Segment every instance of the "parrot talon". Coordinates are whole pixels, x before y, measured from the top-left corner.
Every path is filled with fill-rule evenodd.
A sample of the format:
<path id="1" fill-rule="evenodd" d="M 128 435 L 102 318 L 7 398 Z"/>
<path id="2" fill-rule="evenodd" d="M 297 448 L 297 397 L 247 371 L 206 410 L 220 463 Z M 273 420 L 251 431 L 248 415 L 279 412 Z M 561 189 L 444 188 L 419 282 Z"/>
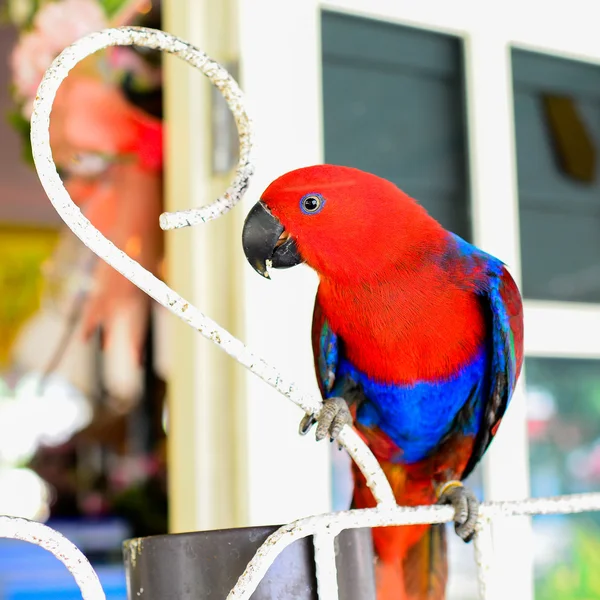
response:
<path id="1" fill-rule="evenodd" d="M 332 442 L 337 439 L 342 429 L 345 425 L 352 425 L 352 417 L 346 401 L 342 398 L 338 397 L 334 397 L 325 400 L 321 411 L 317 418 L 316 440 L 319 441 L 328 436 Z"/>
<path id="2" fill-rule="evenodd" d="M 456 533 L 466 543 L 470 542 L 473 538 L 476 532 L 476 528 L 479 510 L 479 503 L 472 491 L 465 487 L 459 481 L 450 481 L 442 486 L 437 504 L 450 505 L 455 509 L 455 516 L 454 520 Z"/>
<path id="3" fill-rule="evenodd" d="M 311 414 L 306 414 L 302 419 L 299 426 L 299 434 L 303 436 L 306 435 L 317 421 L 316 417 Z"/>

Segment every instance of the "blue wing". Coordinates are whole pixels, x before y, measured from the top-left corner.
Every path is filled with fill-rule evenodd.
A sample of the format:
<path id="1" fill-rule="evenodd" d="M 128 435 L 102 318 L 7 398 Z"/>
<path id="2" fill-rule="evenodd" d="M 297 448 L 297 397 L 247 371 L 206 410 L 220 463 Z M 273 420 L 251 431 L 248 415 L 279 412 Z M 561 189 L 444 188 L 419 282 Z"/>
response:
<path id="1" fill-rule="evenodd" d="M 312 337 L 313 351 L 317 376 L 323 397 L 327 397 L 332 393 L 336 379 L 336 375 L 339 357 L 339 350 L 338 337 L 331 329 L 322 311 L 317 298 L 315 305 L 313 316 Z"/>
<path id="2" fill-rule="evenodd" d="M 484 454 L 496 433 L 501 420 L 504 415 L 515 388 L 523 364 L 523 312 L 521 295 L 511 275 L 500 261 L 469 244 L 457 236 L 453 236 L 457 243 L 459 253 L 467 261 L 477 293 L 481 296 L 483 308 L 486 314 L 490 336 L 490 350 L 489 385 L 485 386 L 486 392 L 485 402 L 472 453 L 463 473 L 463 479 L 468 476 Z"/>

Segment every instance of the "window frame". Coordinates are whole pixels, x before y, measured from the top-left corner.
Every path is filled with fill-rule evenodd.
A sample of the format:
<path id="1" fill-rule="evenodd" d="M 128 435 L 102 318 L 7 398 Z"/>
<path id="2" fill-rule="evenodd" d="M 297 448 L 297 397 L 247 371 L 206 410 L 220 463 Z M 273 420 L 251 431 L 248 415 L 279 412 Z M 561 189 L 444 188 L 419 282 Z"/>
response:
<path id="1" fill-rule="evenodd" d="M 256 198 L 271 178 L 291 168 L 323 162 L 320 12 L 326 10 L 458 36 L 464 44 L 472 228 L 474 244 L 504 260 L 517 282 L 521 280 L 520 231 L 514 130 L 511 48 L 518 48 L 600 65 L 600 44 L 597 43 L 597 17 L 600 10 L 592 0 L 572 0 L 568 5 L 552 6 L 510 0 L 497 6 L 470 0 L 302 0 L 294 3 L 280 3 L 278 0 L 239 1 L 240 54 L 242 58 L 242 83 L 255 121 L 259 150 L 256 181 L 246 198 Z M 600 358 L 600 305 L 525 300 L 525 356 Z M 518 499 L 529 496 L 529 459 L 523 377 L 518 386 L 498 436 L 483 462 L 486 500 Z M 530 519 L 514 519 L 494 527 L 495 551 L 503 574 L 498 597 L 533 598 L 532 552 L 515 552 L 515 544 L 532 549 Z M 245 272 L 247 315 L 267 300 L 261 283 Z M 293 135 L 295 142 L 285 155 L 280 152 L 281 135 Z M 307 289 L 293 288 L 301 303 L 315 293 L 312 282 Z M 266 339 L 256 328 L 246 327 L 247 342 Z M 250 405 L 263 388 L 248 380 Z M 328 478 L 322 473 L 315 479 L 315 492 L 326 502 L 325 492 L 316 491 Z M 264 454 L 264 441 L 256 439 L 252 451 Z M 286 332 L 304 336 L 298 325 L 288 325 Z M 267 39 L 255 34 L 270 23 Z M 282 123 L 294 116 L 286 134 L 282 134 Z M 302 363 L 302 369 L 310 366 L 297 352 L 294 358 Z M 282 406 L 279 409 L 281 419 L 291 420 Z M 272 88 L 289 91 L 282 99 Z M 301 103 L 291 90 L 303 90 Z M 295 457 L 300 450 L 297 444 L 291 452 Z M 295 285 L 290 278 L 285 285 Z"/>

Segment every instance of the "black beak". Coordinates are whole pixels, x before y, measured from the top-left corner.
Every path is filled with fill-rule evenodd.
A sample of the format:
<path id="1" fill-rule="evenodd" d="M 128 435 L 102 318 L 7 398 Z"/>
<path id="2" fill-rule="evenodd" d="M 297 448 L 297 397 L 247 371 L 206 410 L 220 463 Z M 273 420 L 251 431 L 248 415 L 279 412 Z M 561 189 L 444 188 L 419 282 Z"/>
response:
<path id="1" fill-rule="evenodd" d="M 262 202 L 258 202 L 251 210 L 247 216 L 243 227 L 242 240 L 245 256 L 252 267 L 265 278 L 269 278 L 268 267 L 281 268 L 287 268 L 292 267 L 303 262 L 294 240 L 290 237 L 285 238 L 284 228 L 278 219 L 274 217 L 267 206 Z"/>

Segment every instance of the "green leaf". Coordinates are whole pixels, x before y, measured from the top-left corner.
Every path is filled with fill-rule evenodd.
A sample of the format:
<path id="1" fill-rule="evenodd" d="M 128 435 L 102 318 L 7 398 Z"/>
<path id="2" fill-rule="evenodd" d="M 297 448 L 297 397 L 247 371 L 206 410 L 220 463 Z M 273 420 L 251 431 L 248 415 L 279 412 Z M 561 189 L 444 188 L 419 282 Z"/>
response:
<path id="1" fill-rule="evenodd" d="M 12 110 L 7 113 L 7 120 L 10 125 L 20 133 L 29 133 L 30 128 L 30 124 L 29 120 L 24 117 L 20 111 L 16 110 Z"/>
<path id="2" fill-rule="evenodd" d="M 21 156 L 22 160 L 27 164 L 34 167 L 34 165 L 30 135 L 30 121 L 23 116 L 19 110 L 13 110 L 8 112 L 6 117 L 8 122 L 17 132 L 20 136 L 22 141 Z"/>
<path id="3" fill-rule="evenodd" d="M 128 2 L 128 0 L 99 0 L 99 2 L 103 8 L 108 18 L 113 18 Z"/>

